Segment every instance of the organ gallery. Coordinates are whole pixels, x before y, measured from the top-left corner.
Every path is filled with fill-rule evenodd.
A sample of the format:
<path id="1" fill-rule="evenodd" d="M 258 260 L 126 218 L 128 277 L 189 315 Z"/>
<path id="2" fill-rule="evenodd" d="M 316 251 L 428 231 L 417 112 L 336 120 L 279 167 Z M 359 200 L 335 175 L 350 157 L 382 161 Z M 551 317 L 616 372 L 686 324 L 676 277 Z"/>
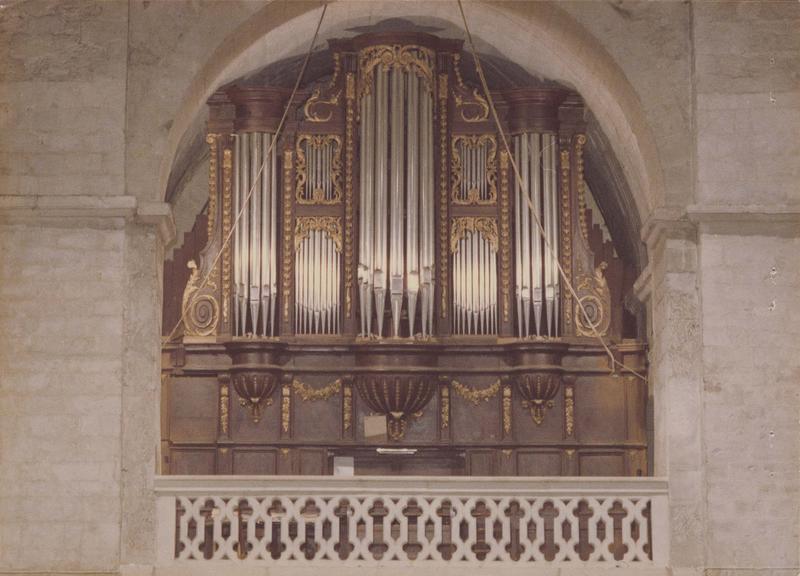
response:
<path id="1" fill-rule="evenodd" d="M 487 73 L 491 99 L 484 92 L 471 56 L 459 41 L 417 32 L 384 32 L 333 40 L 313 59 L 296 94 L 291 98 L 298 61 L 280 62 L 220 88 L 208 102 L 209 197 L 190 239 L 165 269 L 165 328 L 162 430 L 163 468 L 172 474 L 332 474 L 336 457 L 352 458 L 355 474 L 496 475 L 647 475 L 646 382 L 620 365 L 645 374 L 645 348 L 633 309 L 626 308 L 636 271 L 621 255 L 584 178 L 587 112 L 579 95 L 564 86 L 535 78 L 496 58 Z M 491 112 L 495 105 L 501 131 Z"/>

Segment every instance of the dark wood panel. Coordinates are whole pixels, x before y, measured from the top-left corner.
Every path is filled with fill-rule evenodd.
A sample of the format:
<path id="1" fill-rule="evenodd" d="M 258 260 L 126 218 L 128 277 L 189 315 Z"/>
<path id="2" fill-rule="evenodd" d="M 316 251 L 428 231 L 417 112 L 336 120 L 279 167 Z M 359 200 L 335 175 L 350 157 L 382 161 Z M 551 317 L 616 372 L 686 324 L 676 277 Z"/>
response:
<path id="1" fill-rule="evenodd" d="M 233 473 L 243 475 L 272 475 L 277 473 L 277 450 L 243 449 L 238 449 L 234 451 L 233 460 Z"/>
<path id="2" fill-rule="evenodd" d="M 169 404 L 171 408 L 170 429 L 170 440 L 174 442 L 212 442 L 216 440 L 217 430 L 217 407 L 218 389 L 217 378 L 189 378 L 175 377 L 170 380 L 170 397 Z"/>
<path id="3" fill-rule="evenodd" d="M 215 456 L 214 451 L 210 449 L 204 450 L 200 449 L 194 450 L 180 449 L 182 450 L 172 450 L 170 456 L 170 473 L 178 475 L 206 475 L 215 474 Z"/>
<path id="4" fill-rule="evenodd" d="M 579 468 L 581 476 L 621 476 L 625 475 L 625 458 L 623 453 L 581 453 L 579 456 Z"/>
<path id="5" fill-rule="evenodd" d="M 517 474 L 521 476 L 560 476 L 562 473 L 562 457 L 559 452 L 549 451 L 536 451 L 520 450 L 517 454 Z"/>

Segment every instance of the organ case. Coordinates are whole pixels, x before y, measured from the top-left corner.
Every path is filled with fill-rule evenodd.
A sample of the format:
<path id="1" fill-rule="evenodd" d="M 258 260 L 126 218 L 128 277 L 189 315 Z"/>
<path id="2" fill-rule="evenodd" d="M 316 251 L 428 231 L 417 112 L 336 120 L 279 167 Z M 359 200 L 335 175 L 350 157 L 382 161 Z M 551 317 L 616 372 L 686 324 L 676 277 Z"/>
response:
<path id="1" fill-rule="evenodd" d="M 509 143 L 507 150 L 459 42 L 420 33 L 366 34 L 329 42 L 327 73 L 306 83 L 291 102 L 287 87 L 246 79 L 222 88 L 209 100 L 208 144 L 211 156 L 206 244 L 184 290 L 180 339 L 164 345 L 164 467 L 173 473 L 329 473 L 334 455 L 354 455 L 358 473 L 537 474 L 646 474 L 645 383 L 633 375 L 616 373 L 595 335 L 604 338 L 618 361 L 644 372 L 644 344 L 623 329 L 624 265 L 590 233 L 581 160 L 586 141 L 581 98 L 563 87 L 531 80 L 531 86 L 504 86 L 491 93 Z M 386 421 L 384 436 L 365 435 L 366 420 Z"/>

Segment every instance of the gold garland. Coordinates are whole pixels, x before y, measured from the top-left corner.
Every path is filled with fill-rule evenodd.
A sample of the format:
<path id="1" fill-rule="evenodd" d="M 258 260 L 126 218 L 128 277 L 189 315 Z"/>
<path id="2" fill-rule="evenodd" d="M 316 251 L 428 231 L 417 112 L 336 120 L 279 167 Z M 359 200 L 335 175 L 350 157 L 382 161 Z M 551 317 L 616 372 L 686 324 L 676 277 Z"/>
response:
<path id="1" fill-rule="evenodd" d="M 487 402 L 499 392 L 501 382 L 498 378 L 494 383 L 482 389 L 478 389 L 463 384 L 455 380 L 451 381 L 452 388 L 461 396 L 466 400 L 477 406 L 481 400 Z"/>
<path id="2" fill-rule="evenodd" d="M 308 401 L 325 400 L 336 394 L 340 393 L 342 384 L 341 379 L 338 379 L 323 387 L 315 389 L 301 382 L 300 380 L 295 378 L 292 383 L 292 387 L 294 391 L 304 402 Z"/>

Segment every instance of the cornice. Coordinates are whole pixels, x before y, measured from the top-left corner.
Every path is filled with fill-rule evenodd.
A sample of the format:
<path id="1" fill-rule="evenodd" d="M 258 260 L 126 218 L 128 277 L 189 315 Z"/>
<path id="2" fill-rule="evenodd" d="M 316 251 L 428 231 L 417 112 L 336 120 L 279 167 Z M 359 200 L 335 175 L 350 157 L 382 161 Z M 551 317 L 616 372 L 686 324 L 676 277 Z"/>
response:
<path id="1" fill-rule="evenodd" d="M 163 202 L 139 202 L 136 197 L 128 195 L 100 196 L 92 195 L 0 195 L 0 222 L 5 223 L 51 224 L 55 221 L 68 223 L 72 221 L 89 222 L 117 221 L 122 220 L 155 227 L 164 245 L 171 243 L 175 236 L 175 227 L 171 205 Z"/>
<path id="2" fill-rule="evenodd" d="M 788 235 L 793 236 L 800 235 L 800 204 L 796 203 L 789 204 L 737 204 L 715 205 L 691 205 L 687 207 L 687 217 L 704 232 L 736 234 Z"/>

